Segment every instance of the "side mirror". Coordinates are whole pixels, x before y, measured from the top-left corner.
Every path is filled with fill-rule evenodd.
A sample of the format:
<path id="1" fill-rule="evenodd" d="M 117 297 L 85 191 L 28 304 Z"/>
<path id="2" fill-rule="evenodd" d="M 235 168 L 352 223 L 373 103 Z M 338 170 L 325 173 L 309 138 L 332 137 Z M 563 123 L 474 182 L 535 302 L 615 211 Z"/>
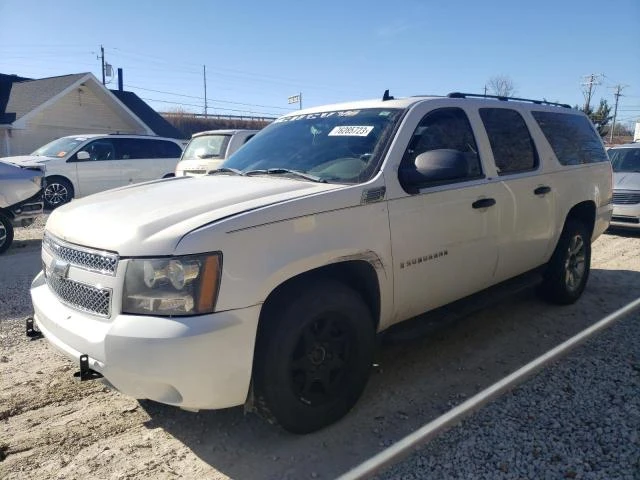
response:
<path id="1" fill-rule="evenodd" d="M 79 161 L 83 161 L 90 160 L 90 154 L 87 152 L 83 150 L 84 151 L 79 151 L 76 156 L 77 160 Z"/>
<path id="2" fill-rule="evenodd" d="M 411 190 L 416 190 L 421 186 L 425 184 L 443 182 L 465 178 L 468 174 L 468 167 L 466 158 L 460 151 L 451 149 L 439 149 L 422 153 L 415 158 L 414 165 L 407 166 L 402 168 L 399 173 L 400 180 L 403 186 Z"/>

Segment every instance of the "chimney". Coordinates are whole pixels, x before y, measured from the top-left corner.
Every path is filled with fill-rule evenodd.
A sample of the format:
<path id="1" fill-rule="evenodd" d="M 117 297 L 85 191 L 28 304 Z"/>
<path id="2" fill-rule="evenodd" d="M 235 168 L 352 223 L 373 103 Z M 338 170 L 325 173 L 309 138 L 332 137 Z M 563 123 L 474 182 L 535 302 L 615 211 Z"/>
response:
<path id="1" fill-rule="evenodd" d="M 123 91 L 123 70 L 122 68 L 118 68 L 118 89 L 119 91 Z"/>

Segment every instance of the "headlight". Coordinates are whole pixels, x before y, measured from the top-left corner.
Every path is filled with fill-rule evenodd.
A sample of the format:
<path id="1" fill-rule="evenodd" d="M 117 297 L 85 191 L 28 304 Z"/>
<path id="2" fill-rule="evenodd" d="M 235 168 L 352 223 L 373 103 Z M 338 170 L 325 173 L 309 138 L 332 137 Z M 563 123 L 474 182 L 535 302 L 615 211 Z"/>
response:
<path id="1" fill-rule="evenodd" d="M 128 262 L 125 278 L 122 313 L 174 316 L 195 315 L 213 312 L 217 298 L 222 264 L 222 257 L 220 253 L 154 259 L 133 259 Z"/>

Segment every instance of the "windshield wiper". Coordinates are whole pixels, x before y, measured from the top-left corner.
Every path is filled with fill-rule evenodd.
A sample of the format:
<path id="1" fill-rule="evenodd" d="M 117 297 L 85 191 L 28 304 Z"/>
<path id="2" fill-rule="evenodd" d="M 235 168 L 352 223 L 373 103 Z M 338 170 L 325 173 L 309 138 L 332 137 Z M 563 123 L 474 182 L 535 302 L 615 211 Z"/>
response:
<path id="1" fill-rule="evenodd" d="M 209 175 L 222 174 L 231 173 L 231 174 L 243 176 L 244 174 L 239 170 L 232 168 L 224 167 L 216 169 L 212 170 L 211 170 L 206 173 Z"/>
<path id="2" fill-rule="evenodd" d="M 204 154 L 197 157 L 200 159 L 207 159 L 216 157 L 220 157 L 220 155 L 218 154 Z"/>
<path id="3" fill-rule="evenodd" d="M 243 174 L 247 176 L 258 175 L 289 175 L 297 178 L 301 178 L 307 180 L 320 183 L 328 183 L 325 179 L 306 173 L 294 170 L 283 168 L 272 168 L 266 169 L 251 170 Z"/>

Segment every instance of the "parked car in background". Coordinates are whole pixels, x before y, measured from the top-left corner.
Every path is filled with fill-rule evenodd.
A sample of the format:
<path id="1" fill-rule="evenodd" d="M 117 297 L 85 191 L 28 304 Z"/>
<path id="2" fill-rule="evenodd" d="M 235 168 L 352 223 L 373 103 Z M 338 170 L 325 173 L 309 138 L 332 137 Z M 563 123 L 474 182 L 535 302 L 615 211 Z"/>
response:
<path id="1" fill-rule="evenodd" d="M 173 176 L 176 165 L 182 153 L 184 141 L 175 139 L 150 136 L 113 134 L 89 134 L 63 137 L 53 141 L 34 151 L 31 155 L 7 157 L 0 160 L 22 167 L 44 167 L 46 178 L 46 186 L 44 190 L 45 207 L 51 209 L 68 202 L 73 199 L 121 186 L 156 179 Z"/>
<path id="2" fill-rule="evenodd" d="M 204 175 L 209 171 L 218 168 L 222 163 L 226 159 L 254 136 L 259 130 L 239 129 L 233 130 L 214 130 L 201 132 L 194 134 L 184 151 L 176 169 L 175 176 L 193 175 L 192 176 Z"/>
<path id="3" fill-rule="evenodd" d="M 614 180 L 613 203 L 614 205 L 611 226 L 616 227 L 640 229 L 640 142 L 613 147 L 608 150 L 608 154 L 611 160 L 614 174 Z"/>
<path id="4" fill-rule="evenodd" d="M 43 173 L 39 168 L 33 169 L 24 169 L 0 161 L 0 254 L 6 251 L 12 243 L 14 234 L 14 227 L 28 226 L 42 213 L 43 209 L 42 191 Z"/>

